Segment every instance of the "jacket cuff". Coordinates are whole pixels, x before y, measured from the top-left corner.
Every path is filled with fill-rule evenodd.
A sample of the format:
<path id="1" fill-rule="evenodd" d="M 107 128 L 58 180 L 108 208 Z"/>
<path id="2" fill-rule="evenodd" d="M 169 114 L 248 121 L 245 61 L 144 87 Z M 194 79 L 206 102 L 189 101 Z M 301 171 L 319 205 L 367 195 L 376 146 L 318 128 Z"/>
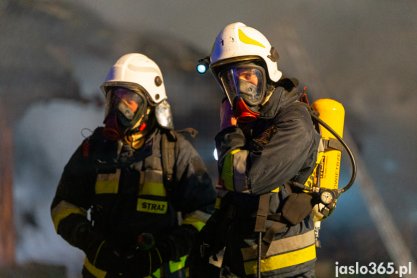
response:
<path id="1" fill-rule="evenodd" d="M 218 154 L 219 160 L 222 160 L 226 154 L 232 150 L 245 146 L 246 141 L 242 130 L 238 127 L 234 126 L 231 126 L 224 129 L 217 134 L 215 138 L 216 146 L 216 147 Z"/>

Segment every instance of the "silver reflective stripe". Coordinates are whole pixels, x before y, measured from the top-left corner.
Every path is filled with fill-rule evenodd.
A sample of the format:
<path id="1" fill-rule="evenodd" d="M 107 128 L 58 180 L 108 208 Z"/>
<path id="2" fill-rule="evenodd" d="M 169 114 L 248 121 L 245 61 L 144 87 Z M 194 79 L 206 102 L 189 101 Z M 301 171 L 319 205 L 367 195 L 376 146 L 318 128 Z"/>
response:
<path id="1" fill-rule="evenodd" d="M 314 229 L 303 234 L 296 235 L 294 236 L 276 240 L 272 241 L 267 252 L 266 257 L 267 257 L 292 251 L 304 248 L 313 244 L 315 244 L 315 240 Z M 241 248 L 243 259 L 245 261 L 253 259 L 256 259 L 258 255 L 257 250 L 257 246 L 255 243 L 252 247 Z"/>
<path id="2" fill-rule="evenodd" d="M 235 191 L 240 192 L 242 192 L 247 191 L 248 187 L 247 188 L 246 173 L 246 162 L 249 152 L 246 150 L 240 150 L 240 151 L 234 154 L 233 155 L 233 180 Z"/>

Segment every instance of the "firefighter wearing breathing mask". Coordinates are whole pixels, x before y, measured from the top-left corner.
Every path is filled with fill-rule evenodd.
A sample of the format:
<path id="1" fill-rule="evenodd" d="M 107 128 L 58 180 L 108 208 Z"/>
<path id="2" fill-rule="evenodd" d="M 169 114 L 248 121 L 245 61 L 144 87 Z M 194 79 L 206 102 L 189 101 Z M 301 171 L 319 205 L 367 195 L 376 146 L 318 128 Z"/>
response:
<path id="1" fill-rule="evenodd" d="M 72 156 L 64 170 L 51 206 L 52 219 L 56 230 L 68 243 L 84 251 L 86 256 L 82 272 L 84 277 L 186 277 L 185 261 L 197 233 L 204 225 L 213 209 L 215 198 L 215 191 L 202 160 L 189 141 L 180 133 L 173 130 L 171 110 L 166 96 L 162 74 L 156 63 L 144 55 L 132 52 L 123 56 L 114 64 L 101 88 L 106 98 L 106 113 L 103 127 L 98 127 L 91 136 L 85 139 Z"/>
<path id="2" fill-rule="evenodd" d="M 216 204 L 216 210 L 201 233 L 200 255 L 193 251 L 191 273 L 193 277 L 203 277 L 197 272 L 224 277 L 314 277 L 314 269 L 316 257 L 314 229 L 311 217 L 311 197 L 293 186 L 293 182 L 304 183 L 314 169 L 320 135 L 316 132 L 307 107 L 298 101 L 300 96 L 297 91 L 294 79 L 282 78 L 282 73 L 277 69 L 278 53 L 260 32 L 242 23 L 233 23 L 225 27 L 218 35 L 214 43 L 210 59 L 210 69 L 223 90 L 225 97 L 220 109 L 220 131 L 215 138 L 218 159 L 219 181 L 217 187 L 218 198 Z"/>

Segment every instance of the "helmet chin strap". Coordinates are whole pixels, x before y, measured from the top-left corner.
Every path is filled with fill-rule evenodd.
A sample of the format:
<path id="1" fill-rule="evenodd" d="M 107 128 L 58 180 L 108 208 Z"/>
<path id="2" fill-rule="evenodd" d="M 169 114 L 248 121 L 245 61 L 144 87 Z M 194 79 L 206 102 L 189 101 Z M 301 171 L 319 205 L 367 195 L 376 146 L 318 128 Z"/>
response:
<path id="1" fill-rule="evenodd" d="M 247 123 L 252 122 L 258 119 L 261 113 L 251 110 L 249 107 L 244 101 L 241 97 L 237 97 L 234 103 L 234 114 L 236 118 L 238 123 Z"/>

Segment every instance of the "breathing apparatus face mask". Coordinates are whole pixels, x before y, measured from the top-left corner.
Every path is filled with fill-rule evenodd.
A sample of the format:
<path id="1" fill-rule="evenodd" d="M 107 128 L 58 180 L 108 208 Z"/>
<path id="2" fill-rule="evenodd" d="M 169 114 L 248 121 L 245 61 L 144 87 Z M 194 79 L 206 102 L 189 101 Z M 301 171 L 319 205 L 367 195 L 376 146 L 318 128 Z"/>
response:
<path id="1" fill-rule="evenodd" d="M 141 92 L 137 92 L 123 87 L 116 87 L 107 92 L 106 97 L 106 116 L 104 122 L 105 126 L 104 131 L 106 136 L 110 139 L 115 140 L 122 139 L 127 133 L 132 132 L 132 128 L 137 126 L 138 121 L 143 119 L 146 114 L 147 108 L 147 103 L 145 95 Z"/>
<path id="2" fill-rule="evenodd" d="M 251 63 L 251 64 L 236 65 L 228 68 L 219 73 L 219 77 L 225 93 L 229 101 L 233 108 L 234 114 L 238 121 L 239 122 L 246 122 L 256 120 L 259 115 L 259 108 L 265 97 L 266 85 L 266 79 L 265 70 L 260 66 Z"/>

